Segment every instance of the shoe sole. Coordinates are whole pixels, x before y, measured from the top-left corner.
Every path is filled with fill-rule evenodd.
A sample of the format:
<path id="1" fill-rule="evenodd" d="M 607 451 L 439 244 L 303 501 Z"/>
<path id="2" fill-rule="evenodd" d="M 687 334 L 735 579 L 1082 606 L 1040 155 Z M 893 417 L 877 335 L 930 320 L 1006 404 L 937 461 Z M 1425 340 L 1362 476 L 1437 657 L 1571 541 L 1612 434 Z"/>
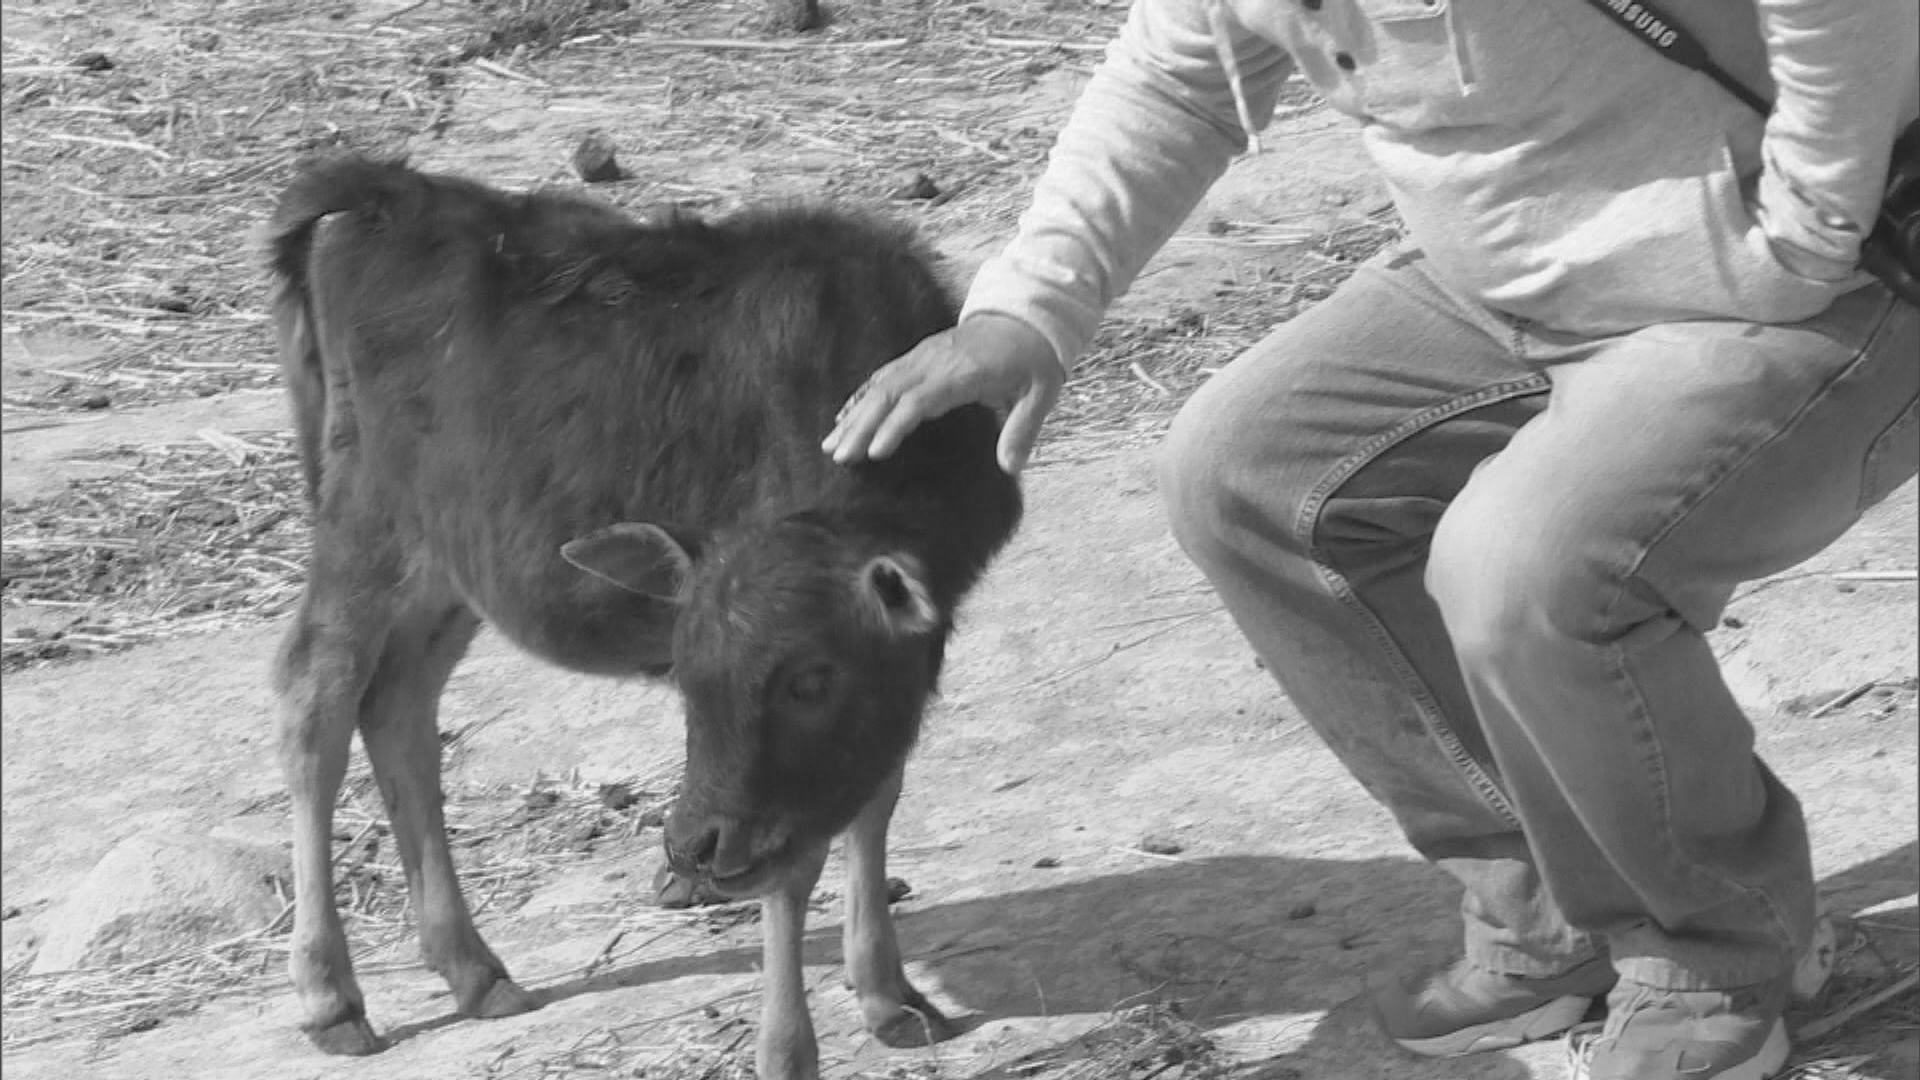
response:
<path id="1" fill-rule="evenodd" d="M 1454 1057 L 1509 1048 L 1559 1035 L 1578 1024 L 1591 1006 L 1593 1000 L 1588 996 L 1570 995 L 1554 999 L 1527 1012 L 1500 1020 L 1464 1028 L 1442 1035 L 1423 1038 L 1394 1038 L 1394 1042 L 1407 1051 L 1425 1057 Z"/>
<path id="2" fill-rule="evenodd" d="M 1710 1080 L 1772 1080 L 1783 1070 L 1790 1052 L 1790 1043 L 1783 1020 L 1776 1020 L 1760 1050 L 1751 1058 L 1712 1075 Z M 1598 1038 L 1600 1024 L 1586 1026 L 1588 1030 L 1569 1033 L 1568 1045 L 1569 1063 L 1569 1080 L 1589 1080 L 1589 1051 L 1583 1042 Z"/>

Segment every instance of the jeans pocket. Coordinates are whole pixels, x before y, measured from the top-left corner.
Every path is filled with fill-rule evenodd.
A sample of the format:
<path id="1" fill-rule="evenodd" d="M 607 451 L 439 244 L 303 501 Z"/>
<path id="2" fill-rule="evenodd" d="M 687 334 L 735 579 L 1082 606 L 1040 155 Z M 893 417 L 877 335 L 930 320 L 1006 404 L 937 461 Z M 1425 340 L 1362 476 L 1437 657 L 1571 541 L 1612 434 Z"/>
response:
<path id="1" fill-rule="evenodd" d="M 1920 397 L 1910 402 L 1889 427 L 1878 436 L 1870 446 L 1864 461 L 1860 508 L 1864 510 L 1878 503 L 1920 471 Z"/>

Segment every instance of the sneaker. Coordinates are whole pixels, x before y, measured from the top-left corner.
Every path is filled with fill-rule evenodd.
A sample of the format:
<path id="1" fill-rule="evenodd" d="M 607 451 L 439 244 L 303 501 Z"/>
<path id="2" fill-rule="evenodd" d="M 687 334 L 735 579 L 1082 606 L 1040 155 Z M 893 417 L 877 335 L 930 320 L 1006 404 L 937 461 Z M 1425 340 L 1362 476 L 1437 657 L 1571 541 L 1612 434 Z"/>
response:
<path id="1" fill-rule="evenodd" d="M 1606 959 L 1594 958 L 1558 976 L 1539 978 L 1518 977 L 1496 973 L 1461 960 L 1448 969 L 1400 979 L 1373 990 L 1373 1001 L 1379 1025 L 1399 1046 L 1413 1053 L 1431 1057 L 1447 1057 L 1507 1048 L 1560 1034 L 1579 1023 L 1595 999 L 1613 987 L 1617 977 Z"/>
<path id="2" fill-rule="evenodd" d="M 1608 997 L 1609 1015 L 1604 1025 L 1585 1025 L 1569 1034 L 1570 1075 L 1575 1080 L 1767 1080 L 1780 1072 L 1788 1058 L 1789 1044 L 1783 1019 L 1789 981 L 1783 979 L 1764 984 L 1725 991 L 1669 991 L 1621 980 Z"/>

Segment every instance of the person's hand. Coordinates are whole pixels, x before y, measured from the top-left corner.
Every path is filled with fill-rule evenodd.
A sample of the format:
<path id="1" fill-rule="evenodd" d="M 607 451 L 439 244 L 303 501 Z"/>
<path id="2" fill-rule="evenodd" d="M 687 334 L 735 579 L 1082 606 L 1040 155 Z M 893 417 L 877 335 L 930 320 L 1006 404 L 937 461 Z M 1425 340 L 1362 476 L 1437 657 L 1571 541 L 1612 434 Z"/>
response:
<path id="1" fill-rule="evenodd" d="M 846 403 L 821 447 L 841 464 L 889 456 L 917 425 L 967 403 L 1011 407 L 999 441 L 998 458 L 1003 471 L 1016 475 L 1026 463 L 1045 417 L 1057 400 L 1065 374 L 1049 343 L 1027 324 L 1006 316 L 984 313 L 968 317 L 960 325 L 927 338 L 909 352 L 876 371 Z"/>

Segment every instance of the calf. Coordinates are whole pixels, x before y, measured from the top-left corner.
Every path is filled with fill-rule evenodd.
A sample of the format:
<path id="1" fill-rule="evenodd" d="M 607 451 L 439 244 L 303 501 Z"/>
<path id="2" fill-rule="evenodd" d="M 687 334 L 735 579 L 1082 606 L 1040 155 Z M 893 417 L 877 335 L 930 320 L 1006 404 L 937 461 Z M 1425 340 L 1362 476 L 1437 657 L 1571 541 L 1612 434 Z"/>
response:
<path id="1" fill-rule="evenodd" d="M 465 1015 L 496 1018 L 536 1007 L 478 935 L 456 880 L 443 827 L 436 714 L 441 689 L 484 619 L 527 651 L 582 673 L 673 677 L 686 703 L 687 775 L 666 830 L 670 862 L 729 896 L 763 896 L 766 986 L 757 1062 L 765 1078 L 812 1077 L 817 1057 L 800 971 L 804 907 L 834 835 L 847 832 L 846 965 L 868 1027 L 889 1043 L 945 1038 L 949 1024 L 905 978 L 887 907 L 883 842 L 905 762 L 940 669 L 955 607 L 1018 523 L 1019 489 L 995 464 L 996 417 L 968 406 L 922 426 L 888 461 L 837 467 L 818 449 L 838 407 L 872 371 L 955 317 L 921 250 L 897 227 L 821 208 L 751 212 L 713 223 L 677 218 L 646 227 L 597 202 L 550 193 L 514 195 L 392 164 L 347 157 L 307 168 L 281 198 L 270 228 L 275 317 L 315 521 L 308 582 L 276 666 L 283 762 L 292 795 L 296 892 L 290 967 L 312 1041 L 331 1053 L 377 1050 L 334 901 L 330 854 L 332 811 L 357 726 L 391 818 L 427 965 L 445 978 Z"/>

